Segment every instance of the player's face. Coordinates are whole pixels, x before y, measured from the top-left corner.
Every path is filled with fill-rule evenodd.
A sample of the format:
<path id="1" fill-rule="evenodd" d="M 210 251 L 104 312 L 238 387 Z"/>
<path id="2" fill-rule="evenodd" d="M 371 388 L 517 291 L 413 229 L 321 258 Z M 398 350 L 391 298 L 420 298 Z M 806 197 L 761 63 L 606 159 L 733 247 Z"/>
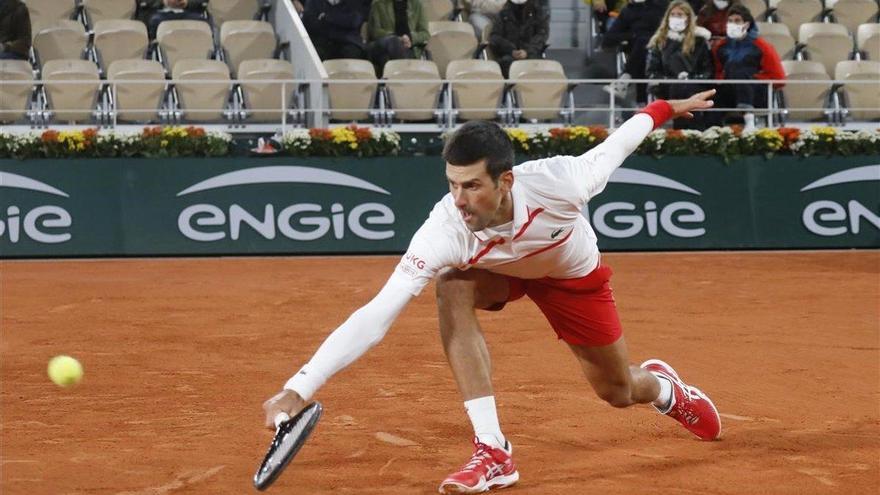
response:
<path id="1" fill-rule="evenodd" d="M 447 179 L 450 191 L 466 225 L 472 231 L 480 231 L 487 227 L 503 224 L 511 220 L 512 214 L 509 198 L 510 189 L 513 183 L 513 175 L 511 171 L 505 171 L 499 178 L 497 182 L 493 181 L 486 169 L 486 161 L 482 160 L 473 164 L 465 166 L 456 166 L 447 164 L 446 171 Z"/>

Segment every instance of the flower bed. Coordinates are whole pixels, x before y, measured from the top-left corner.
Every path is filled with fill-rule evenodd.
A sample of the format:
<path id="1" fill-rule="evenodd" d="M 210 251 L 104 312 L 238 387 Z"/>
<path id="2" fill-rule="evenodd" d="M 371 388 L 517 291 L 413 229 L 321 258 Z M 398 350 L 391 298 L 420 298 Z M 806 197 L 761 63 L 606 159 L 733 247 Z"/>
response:
<path id="1" fill-rule="evenodd" d="M 295 129 L 284 134 L 280 140 L 283 153 L 294 156 L 346 156 L 369 157 L 396 155 L 400 149 L 400 136 L 395 132 L 383 129 L 373 129 L 351 125 L 347 127 L 303 129 Z"/>

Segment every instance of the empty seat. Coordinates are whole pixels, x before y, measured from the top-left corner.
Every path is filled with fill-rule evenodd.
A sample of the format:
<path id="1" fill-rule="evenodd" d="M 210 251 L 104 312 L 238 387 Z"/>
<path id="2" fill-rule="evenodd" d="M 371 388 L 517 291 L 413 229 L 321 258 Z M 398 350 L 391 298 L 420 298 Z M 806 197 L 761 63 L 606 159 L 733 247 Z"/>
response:
<path id="1" fill-rule="evenodd" d="M 322 62 L 330 80 L 352 80 L 361 82 L 343 83 L 328 83 L 330 118 L 334 120 L 353 121 L 368 120 L 377 88 L 376 74 L 373 64 L 367 60 L 355 59 L 333 59 Z"/>
<path id="2" fill-rule="evenodd" d="M 173 69 L 176 89 L 185 119 L 191 121 L 218 121 L 223 119 L 230 88 L 230 77 L 228 68 L 224 62 L 215 60 L 185 59 L 177 62 Z"/>
<path id="3" fill-rule="evenodd" d="M 221 27 L 227 20 L 253 20 L 258 14 L 263 3 L 261 0 L 210 0 L 208 3 L 208 11 L 213 21 L 215 26 Z"/>
<path id="4" fill-rule="evenodd" d="M 453 4 L 451 0 L 423 0 L 422 5 L 425 18 L 428 22 L 435 21 L 449 20 L 453 12 L 454 8 Z"/>
<path id="5" fill-rule="evenodd" d="M 160 63 L 152 60 L 134 59 L 113 61 L 108 67 L 108 80 L 114 83 L 115 92 L 114 96 L 116 119 L 123 122 L 143 122 L 159 120 L 158 111 L 162 103 L 166 87 L 164 69 Z"/>
<path id="6" fill-rule="evenodd" d="M 866 54 L 868 60 L 880 61 L 880 24 L 876 23 L 867 23 L 859 26 L 857 32 L 857 45 L 859 50 Z"/>
<path id="7" fill-rule="evenodd" d="M 857 120 L 875 120 L 880 119 L 880 90 L 880 61 L 842 61 L 837 64 L 835 72 L 835 79 L 844 81 L 853 80 L 867 80 L 872 82 L 864 84 L 844 83 L 843 89 L 847 107 L 849 111 L 849 116 Z"/>
<path id="8" fill-rule="evenodd" d="M 774 14 L 779 21 L 787 25 L 791 33 L 797 33 L 801 24 L 815 21 L 819 21 L 824 8 L 821 0 L 770 0 L 770 6 L 775 8 Z"/>
<path id="9" fill-rule="evenodd" d="M 472 59 L 478 46 L 478 41 L 474 34 L 473 28 L 469 23 L 450 21 L 431 21 L 428 28 L 431 36 L 426 47 L 431 55 L 431 59 L 437 64 L 441 77 L 446 78 L 446 68 L 451 60 Z"/>
<path id="10" fill-rule="evenodd" d="M 510 82 L 514 84 L 513 89 L 524 118 L 542 120 L 559 118 L 562 105 L 562 99 L 568 88 L 567 78 L 560 63 L 554 60 L 517 60 L 512 63 L 510 69 Z M 543 82 L 539 80 L 556 80 L 560 82 Z"/>
<path id="11" fill-rule="evenodd" d="M 50 60 L 43 65 L 42 76 L 50 110 L 52 111 L 56 121 L 65 122 L 77 121 L 81 122 L 91 120 L 98 92 L 101 85 L 97 66 L 94 62 L 86 60 Z M 65 84 L 64 81 L 76 81 Z"/>
<path id="12" fill-rule="evenodd" d="M 123 20 L 131 19 L 135 12 L 137 5 L 135 0 L 81 0 L 90 26 L 94 26 L 96 22 L 104 20 L 112 20 L 116 19 Z"/>
<path id="13" fill-rule="evenodd" d="M 294 66 L 286 60 L 270 59 L 253 59 L 244 61 L 239 65 L 238 75 L 244 98 L 245 107 L 248 112 L 248 120 L 255 122 L 282 122 L 282 112 L 289 108 L 291 95 L 297 89 L 297 85 L 289 81 L 294 79 Z M 279 81 L 288 81 L 285 85 Z"/>
<path id="14" fill-rule="evenodd" d="M 861 24 L 870 22 L 875 19 L 878 14 L 878 5 L 876 0 L 838 0 L 833 6 L 833 14 L 836 22 L 846 26 L 851 33 L 855 33 Z"/>
<path id="15" fill-rule="evenodd" d="M 757 25 L 760 36 L 768 41 L 774 47 L 781 60 L 792 59 L 794 55 L 795 45 L 795 41 L 786 25 L 781 23 L 771 23 L 759 22 Z"/>
<path id="16" fill-rule="evenodd" d="M 146 26 L 141 22 L 134 20 L 107 19 L 94 22 L 94 46 L 98 55 L 98 59 L 105 70 L 114 62 L 118 60 L 144 58 L 148 45 L 148 40 Z"/>
<path id="17" fill-rule="evenodd" d="M 32 90 L 33 72 L 29 62 L 22 60 L 0 60 L 0 122 L 7 123 L 21 119 L 25 115 Z"/>
<path id="18" fill-rule="evenodd" d="M 833 73 L 837 62 L 848 59 L 853 50 L 853 42 L 845 26 L 837 24 L 821 23 L 807 23 L 800 26 L 798 41 L 805 46 L 810 59 L 823 63 L 828 73 Z"/>
<path id="19" fill-rule="evenodd" d="M 766 0 L 742 0 L 740 3 L 748 8 L 752 15 L 756 20 L 764 20 L 766 13 L 767 9 L 767 5 Z"/>
<path id="20" fill-rule="evenodd" d="M 391 104 L 396 118 L 407 121 L 420 121 L 433 119 L 439 92 L 442 84 L 437 67 L 431 60 L 389 60 L 384 67 L 384 74 Z M 425 83 L 401 82 L 394 82 L 407 80 L 425 80 Z"/>
<path id="21" fill-rule="evenodd" d="M 74 0 L 24 0 L 29 12 L 32 28 L 32 32 L 36 33 L 38 29 L 48 24 L 52 24 L 56 21 L 61 20 L 69 20 L 74 14 L 76 10 L 76 4 Z"/>
<path id="22" fill-rule="evenodd" d="M 265 59 L 272 58 L 276 45 L 276 38 L 271 24 L 263 21 L 245 20 L 231 20 L 223 23 L 220 29 L 220 35 L 221 45 L 225 51 L 232 75 L 236 76 L 238 66 L 242 61 L 250 59 Z"/>
<path id="23" fill-rule="evenodd" d="M 33 40 L 33 47 L 39 58 L 40 63 L 44 65 L 47 61 L 62 59 L 76 59 L 81 58 L 88 44 L 88 38 L 84 26 L 76 20 L 59 20 L 40 28 L 39 32 L 35 33 Z"/>
<path id="24" fill-rule="evenodd" d="M 458 117 L 463 120 L 479 119 L 493 120 L 498 117 L 497 110 L 502 98 L 505 84 L 499 64 L 493 61 L 483 60 L 457 60 L 450 63 L 447 69 L 447 79 L 450 79 L 455 106 L 458 111 Z"/>
<path id="25" fill-rule="evenodd" d="M 178 61 L 186 59 L 206 59 L 212 56 L 214 49 L 213 37 L 210 25 L 206 22 L 193 20 L 168 20 L 159 24 L 157 31 L 157 40 L 162 52 L 166 67 L 170 70 L 174 68 Z"/>
<path id="26" fill-rule="evenodd" d="M 823 109 L 826 105 L 831 87 L 830 77 L 826 71 L 824 65 L 815 61 L 804 61 L 786 60 L 782 62 L 787 80 L 806 80 L 817 81 L 817 84 L 788 84 L 782 88 L 789 118 L 796 121 L 812 121 L 826 118 Z"/>

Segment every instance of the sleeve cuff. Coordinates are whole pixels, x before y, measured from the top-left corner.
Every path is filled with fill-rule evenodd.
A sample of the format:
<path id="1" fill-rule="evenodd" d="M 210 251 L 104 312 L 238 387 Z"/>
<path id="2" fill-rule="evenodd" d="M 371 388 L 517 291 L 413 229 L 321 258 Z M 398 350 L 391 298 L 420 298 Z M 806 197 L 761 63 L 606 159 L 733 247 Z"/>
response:
<path id="1" fill-rule="evenodd" d="M 673 108 L 669 102 L 661 99 L 662 100 L 656 100 L 642 109 L 639 113 L 643 113 L 648 115 L 653 119 L 654 125 L 653 129 L 656 129 L 660 127 L 674 115 Z"/>
<path id="2" fill-rule="evenodd" d="M 309 401 L 326 380 L 322 379 L 314 370 L 309 369 L 307 364 L 296 374 L 287 381 L 283 388 L 289 390 L 296 392 L 305 401 Z"/>

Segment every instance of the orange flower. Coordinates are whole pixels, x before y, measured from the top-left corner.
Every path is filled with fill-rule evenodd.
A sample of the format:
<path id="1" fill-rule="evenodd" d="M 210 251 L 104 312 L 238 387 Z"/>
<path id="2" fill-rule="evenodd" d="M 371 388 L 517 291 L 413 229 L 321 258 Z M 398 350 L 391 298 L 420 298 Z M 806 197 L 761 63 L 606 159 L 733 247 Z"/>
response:
<path id="1" fill-rule="evenodd" d="M 191 126 L 188 126 L 185 130 L 188 136 L 197 138 L 205 136 L 205 132 L 203 128 Z"/>
<path id="2" fill-rule="evenodd" d="M 597 140 L 601 141 L 606 139 L 608 135 L 607 129 L 603 126 L 588 126 L 591 135 L 595 136 Z"/>
<path id="3" fill-rule="evenodd" d="M 681 130 L 677 129 L 671 129 L 666 131 L 666 138 L 669 139 L 683 139 L 685 138 L 684 134 Z"/>
<path id="4" fill-rule="evenodd" d="M 784 141 L 783 148 L 790 148 L 791 144 L 795 143 L 799 138 L 800 133 L 800 129 L 796 128 L 784 128 L 784 127 L 777 130 L 782 137 Z"/>
<path id="5" fill-rule="evenodd" d="M 565 128 L 553 128 L 549 131 L 552 138 L 557 139 L 567 139 L 570 133 L 569 129 Z"/>
<path id="6" fill-rule="evenodd" d="M 85 139 L 87 144 L 92 141 L 94 141 L 97 136 L 98 132 L 98 130 L 94 128 L 88 128 L 90 129 L 85 129 L 82 134 Z"/>
<path id="7" fill-rule="evenodd" d="M 332 134 L 329 129 L 319 128 L 313 128 L 309 130 L 309 134 L 312 139 L 323 140 L 332 140 Z"/>
<path id="8" fill-rule="evenodd" d="M 59 132 L 54 130 L 48 130 L 41 134 L 41 140 L 45 143 L 53 143 L 58 141 Z"/>
<path id="9" fill-rule="evenodd" d="M 355 134 L 357 141 L 361 142 L 368 141 L 372 139 L 372 133 L 370 129 L 365 127 L 358 127 L 353 124 L 350 128 Z"/>
<path id="10" fill-rule="evenodd" d="M 162 131 L 161 127 L 156 126 L 154 127 L 145 127 L 143 130 L 143 137 L 146 138 L 160 136 Z"/>

